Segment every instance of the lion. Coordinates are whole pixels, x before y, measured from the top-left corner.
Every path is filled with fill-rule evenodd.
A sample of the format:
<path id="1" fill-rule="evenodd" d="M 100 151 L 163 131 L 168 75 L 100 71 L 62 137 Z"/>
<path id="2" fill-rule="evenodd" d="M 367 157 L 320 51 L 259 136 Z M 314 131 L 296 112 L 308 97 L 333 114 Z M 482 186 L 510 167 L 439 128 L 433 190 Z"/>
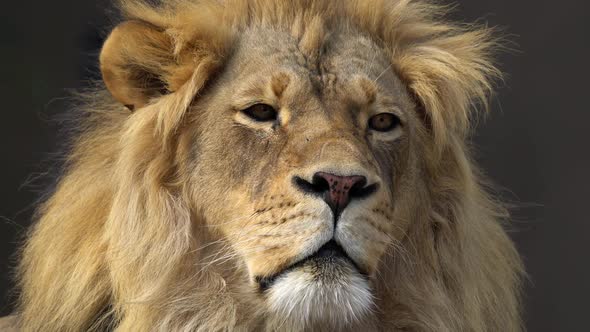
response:
<path id="1" fill-rule="evenodd" d="M 471 158 L 469 139 L 473 122 L 491 96 L 501 73 L 492 63 L 500 40 L 491 27 L 454 23 L 445 16 L 449 8 L 421 0 L 178 0 L 161 2 L 121 0 L 122 19 L 106 39 L 99 56 L 102 84 L 85 94 L 78 108 L 84 113 L 56 189 L 38 209 L 38 220 L 28 235 L 18 269 L 20 296 L 14 318 L 22 331 L 521 331 L 520 292 L 524 267 L 504 228 L 509 215 Z"/>

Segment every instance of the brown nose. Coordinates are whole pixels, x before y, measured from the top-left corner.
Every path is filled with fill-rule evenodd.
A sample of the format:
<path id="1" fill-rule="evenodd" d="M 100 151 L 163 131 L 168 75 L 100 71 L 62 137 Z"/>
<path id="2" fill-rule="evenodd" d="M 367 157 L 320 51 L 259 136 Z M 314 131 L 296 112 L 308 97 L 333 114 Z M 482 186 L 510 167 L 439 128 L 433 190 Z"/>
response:
<path id="1" fill-rule="evenodd" d="M 296 176 L 294 181 L 297 186 L 304 191 L 319 194 L 332 210 L 336 220 L 352 199 L 357 198 L 365 198 L 377 190 L 377 184 L 366 186 L 367 180 L 365 176 L 356 175 L 348 176 L 343 176 L 322 172 L 318 172 L 313 175 L 311 183 Z"/>

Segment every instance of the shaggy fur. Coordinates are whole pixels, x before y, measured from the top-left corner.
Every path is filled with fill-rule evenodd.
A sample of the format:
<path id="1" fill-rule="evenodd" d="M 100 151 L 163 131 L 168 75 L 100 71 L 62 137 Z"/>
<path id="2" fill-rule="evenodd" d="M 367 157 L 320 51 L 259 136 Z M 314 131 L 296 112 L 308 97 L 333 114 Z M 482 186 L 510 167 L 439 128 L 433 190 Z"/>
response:
<path id="1" fill-rule="evenodd" d="M 466 141 L 474 108 L 485 103 L 499 74 L 490 61 L 496 44 L 488 28 L 450 23 L 442 16 L 446 8 L 423 1 L 401 0 L 292 1 L 242 0 L 176 0 L 157 5 L 131 0 L 120 3 L 125 21 L 109 37 L 101 55 L 101 68 L 107 88 L 88 93 L 83 108 L 87 114 L 55 193 L 38 209 L 39 220 L 31 230 L 19 266 L 20 299 L 17 315 L 22 331 L 84 331 L 89 330 L 154 331 L 330 330 L 335 329 L 401 331 L 520 331 L 519 290 L 522 267 L 517 252 L 500 225 L 508 217 L 503 207 L 486 193 L 481 176 L 470 159 Z M 273 128 L 251 128 L 240 118 L 234 126 L 220 127 L 224 98 L 255 89 L 224 92 L 240 73 L 261 71 L 281 52 L 301 54 L 303 71 L 321 73 L 328 57 L 336 69 L 340 60 L 365 59 L 376 68 L 338 75 L 339 79 L 362 73 L 369 78 L 356 80 L 359 89 L 343 94 L 364 100 L 353 105 L 381 103 L 386 96 L 395 96 L 402 105 L 403 135 L 389 138 L 393 145 L 372 136 L 370 144 L 351 134 L 312 131 L 324 119 L 313 113 L 299 121 L 294 111 L 280 120 L 294 128 L 304 128 L 281 142 Z M 359 289 L 347 288 L 341 293 L 351 310 L 343 317 L 329 297 L 324 303 L 303 297 L 301 303 L 326 307 L 328 320 L 284 309 L 284 292 L 297 292 L 284 276 L 266 295 L 255 289 L 254 277 L 275 273 L 318 246 L 331 223 L 316 223 L 328 213 L 321 204 L 285 189 L 294 169 L 305 175 L 319 166 L 305 158 L 319 149 L 339 164 L 356 163 L 383 187 L 370 206 L 351 205 L 349 214 L 343 214 L 343 225 L 360 228 L 336 234 L 340 242 L 361 244 L 348 253 L 368 273 L 368 284 L 344 268 L 343 279 Z M 321 114 L 344 100 L 336 89 L 320 103 L 313 93 L 298 95 L 291 92 L 294 86 L 321 94 L 340 83 L 328 75 L 316 78 L 291 69 L 283 73 L 271 72 L 268 93 Z M 325 125 L 348 129 L 349 123 L 336 119 Z M 256 51 L 277 47 L 267 58 L 259 59 Z M 307 286 L 306 275 L 298 275 L 293 281 Z M 332 137 L 333 144 L 334 153 L 322 151 Z M 250 216 L 259 229 L 240 221 Z M 270 222 L 259 218 L 274 208 Z M 306 228 L 290 228 L 292 218 Z M 244 232 L 257 244 L 243 242 Z M 272 249 L 268 237 L 276 232 Z M 285 52 L 290 42 L 297 46 Z"/>

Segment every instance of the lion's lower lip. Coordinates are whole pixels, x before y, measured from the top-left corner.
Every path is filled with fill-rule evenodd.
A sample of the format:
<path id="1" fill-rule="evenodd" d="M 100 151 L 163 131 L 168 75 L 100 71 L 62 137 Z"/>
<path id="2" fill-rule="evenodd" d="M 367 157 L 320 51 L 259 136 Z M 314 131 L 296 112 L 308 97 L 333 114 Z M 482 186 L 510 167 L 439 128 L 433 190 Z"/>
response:
<path id="1" fill-rule="evenodd" d="M 331 263 L 336 263 L 331 260 L 334 259 L 338 259 L 347 261 L 358 270 L 361 275 L 366 275 L 353 260 L 349 257 L 341 246 L 333 239 L 325 244 L 314 253 L 298 261 L 274 275 L 266 276 L 257 276 L 255 279 L 259 286 L 261 291 L 263 292 L 269 288 L 276 281 L 278 277 L 303 265 L 311 260 L 330 260 Z"/>
<path id="2" fill-rule="evenodd" d="M 316 257 L 344 257 L 348 258 L 348 256 L 345 251 L 344 251 L 340 245 L 338 245 L 336 241 L 332 239 L 321 247 L 318 251 L 309 257 L 307 258 Z"/>

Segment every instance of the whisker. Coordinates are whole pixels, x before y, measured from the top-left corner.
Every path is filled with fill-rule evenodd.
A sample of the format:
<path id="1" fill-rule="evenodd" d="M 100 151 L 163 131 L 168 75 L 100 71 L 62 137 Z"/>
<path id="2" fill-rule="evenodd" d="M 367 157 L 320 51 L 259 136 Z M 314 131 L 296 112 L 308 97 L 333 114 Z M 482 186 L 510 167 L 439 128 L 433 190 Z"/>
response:
<path id="1" fill-rule="evenodd" d="M 373 82 L 375 83 L 379 80 L 381 76 L 385 74 L 392 66 L 392 64 L 391 64 L 385 68 L 377 77 Z"/>

